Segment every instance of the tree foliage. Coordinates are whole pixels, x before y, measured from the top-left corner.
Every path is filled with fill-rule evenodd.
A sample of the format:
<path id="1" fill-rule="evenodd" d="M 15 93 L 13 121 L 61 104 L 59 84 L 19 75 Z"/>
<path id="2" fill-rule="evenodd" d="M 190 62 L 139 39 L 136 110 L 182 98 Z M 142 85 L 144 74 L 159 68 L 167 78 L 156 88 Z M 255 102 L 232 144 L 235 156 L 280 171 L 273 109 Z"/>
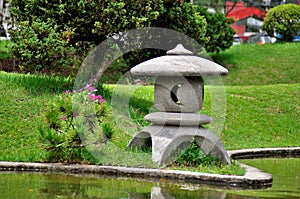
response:
<path id="1" fill-rule="evenodd" d="M 264 21 L 262 29 L 266 31 L 269 35 L 273 35 L 277 33 L 281 35 L 280 40 L 283 41 L 289 42 L 293 40 L 295 36 L 300 35 L 300 6 L 293 4 L 283 4 L 281 5 L 273 8 L 268 12 Z"/>
<path id="2" fill-rule="evenodd" d="M 161 27 L 170 29 L 175 30 L 188 36 L 192 38 L 204 47 L 208 40 L 206 33 L 207 23 L 205 17 L 198 12 L 198 6 L 192 4 L 188 2 L 184 2 L 180 0 L 163 0 L 162 7 L 164 8 L 157 18 L 151 22 L 151 27 Z M 130 68 L 146 60 L 163 55 L 165 55 L 165 51 L 158 49 L 143 49 L 128 53 L 124 56 L 128 66 Z M 170 44 L 174 38 L 169 37 L 169 41 L 164 40 L 163 42 L 170 47 Z M 183 38 L 177 38 L 179 42 Z M 174 47 L 177 45 L 173 45 Z"/>
<path id="3" fill-rule="evenodd" d="M 44 72 L 49 73 L 53 72 L 58 73 L 70 73 L 72 69 L 75 64 L 76 60 L 73 55 L 75 51 L 74 47 L 68 44 L 68 40 L 62 39 L 62 34 L 57 30 L 59 29 L 57 25 L 52 25 L 50 19 L 46 21 L 42 21 L 38 19 L 30 24 L 27 21 L 22 22 L 17 31 L 12 32 L 11 36 L 11 40 L 13 43 L 11 50 L 12 54 L 19 59 L 20 63 L 19 67 L 25 72 L 41 71 Z"/>
<path id="4" fill-rule="evenodd" d="M 200 7 L 199 6 L 198 11 L 199 13 L 204 16 L 206 20 L 208 25 L 206 29 L 206 35 L 209 39 L 207 43 L 204 44 L 206 51 L 211 52 L 219 52 L 224 50 L 228 48 L 232 45 L 233 41 L 233 37 L 235 33 L 234 29 L 230 27 L 230 24 L 234 23 L 233 19 L 226 18 L 225 14 L 219 13 L 211 13 L 207 12 L 204 8 Z"/>
<path id="5" fill-rule="evenodd" d="M 35 71 L 40 71 L 44 69 L 56 71 L 61 71 L 72 68 L 77 68 L 82 59 L 91 48 L 105 40 L 109 37 L 124 31 L 137 28 L 148 27 L 158 27 L 169 28 L 177 31 L 189 36 L 197 41 L 202 45 L 207 47 L 209 38 L 206 34 L 207 23 L 203 13 L 199 12 L 196 5 L 183 0 L 145 0 L 141 1 L 129 0 L 53 0 L 49 1 L 41 0 L 11 0 L 11 12 L 18 25 L 18 29 L 11 32 L 11 38 L 14 44 L 12 48 L 12 55 L 21 60 L 21 65 L 24 70 L 28 72 Z M 221 42 L 210 43 L 216 47 L 208 47 L 212 51 L 217 51 L 222 50 L 230 46 L 230 42 L 225 44 Z M 223 18 L 222 22 L 218 24 L 224 27 Z M 145 57 L 149 58 L 147 52 Z M 129 57 L 133 60 L 131 54 Z"/>

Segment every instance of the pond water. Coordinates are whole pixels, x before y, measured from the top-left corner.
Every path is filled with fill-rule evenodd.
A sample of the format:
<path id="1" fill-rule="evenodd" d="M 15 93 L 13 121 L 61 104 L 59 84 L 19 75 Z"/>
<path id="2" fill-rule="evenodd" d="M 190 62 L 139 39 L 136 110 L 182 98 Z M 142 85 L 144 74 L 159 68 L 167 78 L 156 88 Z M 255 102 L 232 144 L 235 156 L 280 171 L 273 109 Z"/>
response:
<path id="1" fill-rule="evenodd" d="M 148 198 L 155 199 L 177 199 L 214 198 L 223 199 L 227 198 L 244 199 L 263 199 L 270 198 L 274 199 L 293 198 L 300 198 L 300 158 L 294 159 L 264 159 L 242 160 L 239 161 L 261 169 L 273 175 L 273 184 L 272 188 L 261 190 L 228 190 L 216 189 L 203 185 L 199 185 L 183 184 L 172 182 L 162 179 L 158 181 L 148 181 L 128 179 L 100 178 L 88 176 L 83 177 L 74 175 L 51 174 L 39 173 L 12 173 L 4 172 L 0 173 L 0 198 L 5 198 L 9 199 L 16 198 L 33 198 L 38 199 L 51 198 L 103 198 L 107 199 L 111 198 L 122 199 L 128 198 L 144 199 Z"/>

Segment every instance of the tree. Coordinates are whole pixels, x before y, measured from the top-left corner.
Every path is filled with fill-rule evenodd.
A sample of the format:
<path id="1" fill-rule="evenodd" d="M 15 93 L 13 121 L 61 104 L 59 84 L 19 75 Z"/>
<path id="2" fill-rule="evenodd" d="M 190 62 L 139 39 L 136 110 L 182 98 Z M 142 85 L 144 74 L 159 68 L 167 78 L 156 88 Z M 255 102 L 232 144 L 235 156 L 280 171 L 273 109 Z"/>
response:
<path id="1" fill-rule="evenodd" d="M 198 7 L 198 12 L 205 17 L 207 24 L 208 24 L 206 30 L 206 35 L 209 39 L 208 43 L 203 44 L 207 52 L 219 52 L 224 50 L 228 48 L 232 45 L 233 41 L 233 37 L 235 33 L 234 29 L 229 26 L 233 23 L 234 23 L 233 19 L 226 18 L 226 16 L 222 13 L 211 13 L 207 12 L 207 10 L 201 7 Z"/>
<path id="2" fill-rule="evenodd" d="M 207 25 L 205 17 L 198 11 L 198 6 L 186 1 L 178 0 L 164 0 L 162 4 L 163 10 L 158 16 L 157 18 L 151 21 L 151 27 L 161 27 L 170 29 L 175 30 L 188 36 L 192 38 L 200 44 L 200 45 L 205 46 L 209 38 L 207 37 L 206 32 Z M 144 49 L 133 52 L 129 52 L 124 56 L 128 66 L 130 68 L 146 60 L 163 55 L 166 53 L 164 50 L 152 49 Z M 164 40 L 164 41 L 169 47 L 172 39 L 170 37 L 170 41 Z M 178 38 L 179 41 L 183 38 Z"/>
<path id="3" fill-rule="evenodd" d="M 172 2 L 172 4 L 166 5 L 168 1 L 164 1 L 164 7 L 169 9 L 152 22 L 151 26 L 162 27 L 166 27 L 172 29 L 177 30 L 184 33 L 198 41 L 207 52 L 216 52 L 218 53 L 230 47 L 233 42 L 233 37 L 236 31 L 229 26 L 234 22 L 232 19 L 228 19 L 224 14 L 220 13 L 210 13 L 204 8 L 200 6 L 193 6 L 186 2 L 182 4 L 178 0 L 176 4 L 170 0 L 169 3 Z M 139 52 L 131 52 L 125 55 L 126 59 L 130 60 L 128 64 L 130 68 L 150 58 L 153 58 L 158 56 L 165 55 L 165 51 L 150 49 L 146 49 Z M 206 24 L 205 28 L 199 29 L 199 26 Z M 207 21 L 205 24 L 203 20 Z"/>
<path id="4" fill-rule="evenodd" d="M 205 32 L 207 25 L 205 17 L 200 14 L 197 10 L 197 6 L 188 1 L 180 0 L 145 0 L 141 1 L 131 0 L 54 0 L 49 1 L 39 0 L 11 0 L 11 11 L 14 18 L 18 23 L 18 30 L 12 31 L 11 40 L 13 41 L 12 54 L 21 61 L 21 67 L 27 72 L 41 71 L 45 69 L 49 71 L 64 71 L 67 69 L 76 69 L 84 56 L 92 47 L 97 45 L 111 36 L 127 30 L 151 26 L 167 28 L 180 32 L 194 39 L 204 46 L 208 46 L 208 38 Z M 214 43 L 217 49 L 224 49 L 225 46 L 218 48 L 219 43 Z M 145 58 L 149 58 L 147 52 Z M 128 56 L 132 61 L 132 56 Z"/>
<path id="5" fill-rule="evenodd" d="M 75 55 L 77 58 L 84 57 L 85 53 L 93 46 L 97 45 L 114 34 L 131 29 L 153 26 L 171 28 L 188 35 L 200 42 L 204 39 L 206 23 L 204 18 L 195 12 L 194 5 L 180 0 L 169 0 L 165 1 L 159 0 L 154 1 L 150 0 L 137 1 L 133 0 L 118 0 L 114 1 L 106 0 L 54 0 L 50 1 L 38 0 L 11 0 L 12 7 L 11 10 L 13 16 L 18 22 L 18 30 L 12 32 L 12 40 L 14 44 L 12 48 L 12 55 L 21 60 L 21 65 L 24 70 L 28 72 L 37 70 L 39 71 L 45 68 L 49 70 L 63 70 L 67 68 L 73 67 L 77 64 L 68 58 L 68 54 Z M 46 52 L 50 52 L 51 56 Z"/>
<path id="6" fill-rule="evenodd" d="M 262 29 L 264 30 L 271 36 L 275 35 L 275 33 L 277 33 L 281 36 L 276 38 L 279 39 L 279 40 L 289 42 L 293 41 L 294 37 L 298 35 L 300 35 L 300 6 L 293 4 L 282 4 L 282 5 L 272 8 L 267 14 L 263 24 Z"/>

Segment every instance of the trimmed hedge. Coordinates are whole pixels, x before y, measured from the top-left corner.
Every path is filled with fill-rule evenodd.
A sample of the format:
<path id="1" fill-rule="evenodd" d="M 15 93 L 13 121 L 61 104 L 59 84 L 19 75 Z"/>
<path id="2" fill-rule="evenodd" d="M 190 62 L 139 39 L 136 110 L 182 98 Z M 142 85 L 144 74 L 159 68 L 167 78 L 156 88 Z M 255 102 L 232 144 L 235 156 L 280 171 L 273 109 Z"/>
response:
<path id="1" fill-rule="evenodd" d="M 282 36 L 278 39 L 282 41 L 289 42 L 293 41 L 294 37 L 298 35 L 300 35 L 300 6 L 295 4 L 283 4 L 273 8 L 268 12 L 264 21 L 262 29 L 266 31 L 270 36 L 272 36 L 276 33 L 278 33 Z"/>

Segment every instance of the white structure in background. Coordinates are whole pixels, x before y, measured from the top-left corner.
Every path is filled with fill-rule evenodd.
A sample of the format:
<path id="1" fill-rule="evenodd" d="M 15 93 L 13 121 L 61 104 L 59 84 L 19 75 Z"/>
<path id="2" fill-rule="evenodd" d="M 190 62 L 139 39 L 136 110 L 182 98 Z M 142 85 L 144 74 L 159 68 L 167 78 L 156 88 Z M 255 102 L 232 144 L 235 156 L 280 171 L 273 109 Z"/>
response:
<path id="1" fill-rule="evenodd" d="M 3 37 L 0 36 L 0 40 L 4 39 L 8 39 L 10 38 L 8 30 L 12 28 L 14 28 L 13 21 L 11 17 L 10 18 L 9 6 L 10 8 L 9 0 L 0 0 L 0 20 L 2 23 L 0 26 L 2 26 L 4 28 L 6 35 L 5 37 L 1 36 Z"/>
<path id="2" fill-rule="evenodd" d="M 271 0 L 263 0 L 262 2 L 262 6 L 263 5 L 267 7 L 269 7 L 271 4 Z"/>

